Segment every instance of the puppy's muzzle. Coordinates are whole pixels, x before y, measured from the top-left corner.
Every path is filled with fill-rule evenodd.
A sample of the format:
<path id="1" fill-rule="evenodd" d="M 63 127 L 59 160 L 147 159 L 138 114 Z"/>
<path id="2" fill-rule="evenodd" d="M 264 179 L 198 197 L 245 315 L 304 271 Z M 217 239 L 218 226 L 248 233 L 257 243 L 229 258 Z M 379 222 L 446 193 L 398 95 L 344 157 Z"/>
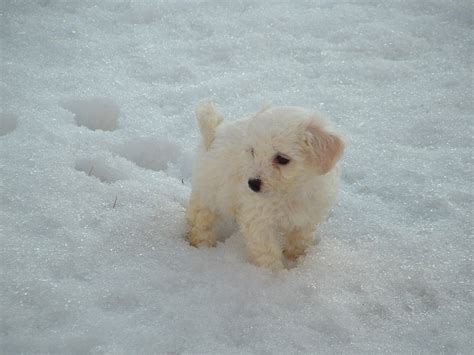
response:
<path id="1" fill-rule="evenodd" d="M 261 188 L 262 182 L 260 179 L 249 179 L 248 181 L 248 185 L 251 190 L 255 192 L 259 192 Z"/>

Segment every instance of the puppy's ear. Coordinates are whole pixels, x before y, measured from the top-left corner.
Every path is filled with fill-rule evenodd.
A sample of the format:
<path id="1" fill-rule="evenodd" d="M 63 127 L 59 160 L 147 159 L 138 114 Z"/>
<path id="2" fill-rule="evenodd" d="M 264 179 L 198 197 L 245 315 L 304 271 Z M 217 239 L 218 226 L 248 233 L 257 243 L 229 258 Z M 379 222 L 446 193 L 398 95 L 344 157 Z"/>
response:
<path id="1" fill-rule="evenodd" d="M 304 141 L 310 155 L 311 159 L 317 167 L 322 176 L 327 173 L 332 169 L 342 156 L 345 146 L 343 139 L 338 135 L 328 131 L 315 121 L 311 121 L 306 126 L 304 134 Z"/>

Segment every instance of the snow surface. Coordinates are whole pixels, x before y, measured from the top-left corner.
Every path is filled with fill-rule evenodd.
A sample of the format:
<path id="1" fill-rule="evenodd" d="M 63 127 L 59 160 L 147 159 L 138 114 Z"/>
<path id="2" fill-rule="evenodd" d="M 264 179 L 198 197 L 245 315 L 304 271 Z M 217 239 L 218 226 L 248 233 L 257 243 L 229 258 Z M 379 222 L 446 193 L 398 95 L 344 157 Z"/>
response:
<path id="1" fill-rule="evenodd" d="M 340 353 L 471 353 L 473 349 L 473 275 L 472 252 L 473 220 L 472 91 L 473 9 L 469 0 L 343 1 L 64 1 L 60 0 L 0 1 L 1 42 L 0 121 L 1 353 Z M 200 100 L 214 100 L 230 120 L 255 111 L 263 104 L 311 106 L 324 112 L 348 138 L 341 192 L 338 203 L 308 256 L 296 267 L 277 276 L 248 263 L 240 237 L 234 232 L 214 249 L 195 249 L 186 244 L 184 212 L 190 189 L 192 153 L 198 141 L 193 109 Z"/>

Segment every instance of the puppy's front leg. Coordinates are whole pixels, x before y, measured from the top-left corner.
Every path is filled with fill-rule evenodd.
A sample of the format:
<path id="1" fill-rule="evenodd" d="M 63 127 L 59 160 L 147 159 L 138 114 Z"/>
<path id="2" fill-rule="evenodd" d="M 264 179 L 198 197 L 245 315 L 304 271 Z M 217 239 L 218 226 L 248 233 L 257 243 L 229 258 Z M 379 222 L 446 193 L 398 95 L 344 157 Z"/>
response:
<path id="1" fill-rule="evenodd" d="M 296 227 L 291 230 L 286 232 L 284 237 L 285 243 L 283 254 L 290 260 L 295 260 L 299 257 L 305 254 L 306 250 L 311 244 L 314 238 L 314 228 L 304 228 Z"/>
<path id="2" fill-rule="evenodd" d="M 273 228 L 267 221 L 256 218 L 244 218 L 239 218 L 239 223 L 249 255 L 253 263 L 259 266 L 266 267 L 275 270 L 279 270 L 283 269 L 282 256 L 281 248 Z"/>
<path id="3" fill-rule="evenodd" d="M 216 234 L 214 229 L 214 225 L 217 219 L 217 215 L 199 202 L 199 200 L 196 196 L 192 196 L 189 205 L 187 212 L 187 220 L 190 227 L 189 238 L 189 242 L 191 245 L 196 247 L 205 245 L 206 246 L 215 246 L 216 242 Z"/>

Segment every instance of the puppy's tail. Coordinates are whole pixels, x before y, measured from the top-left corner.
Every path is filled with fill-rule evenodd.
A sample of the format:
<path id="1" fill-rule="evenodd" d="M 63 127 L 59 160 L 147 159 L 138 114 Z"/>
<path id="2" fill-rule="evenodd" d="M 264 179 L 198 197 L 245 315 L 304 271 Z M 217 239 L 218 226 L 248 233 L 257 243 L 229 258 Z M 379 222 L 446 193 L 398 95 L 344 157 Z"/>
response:
<path id="1" fill-rule="evenodd" d="M 199 127 L 202 136 L 205 149 L 208 150 L 215 138 L 216 132 L 217 127 L 223 122 L 223 116 L 216 110 L 215 106 L 211 103 L 205 103 L 199 105 L 196 110 L 196 114 Z"/>

